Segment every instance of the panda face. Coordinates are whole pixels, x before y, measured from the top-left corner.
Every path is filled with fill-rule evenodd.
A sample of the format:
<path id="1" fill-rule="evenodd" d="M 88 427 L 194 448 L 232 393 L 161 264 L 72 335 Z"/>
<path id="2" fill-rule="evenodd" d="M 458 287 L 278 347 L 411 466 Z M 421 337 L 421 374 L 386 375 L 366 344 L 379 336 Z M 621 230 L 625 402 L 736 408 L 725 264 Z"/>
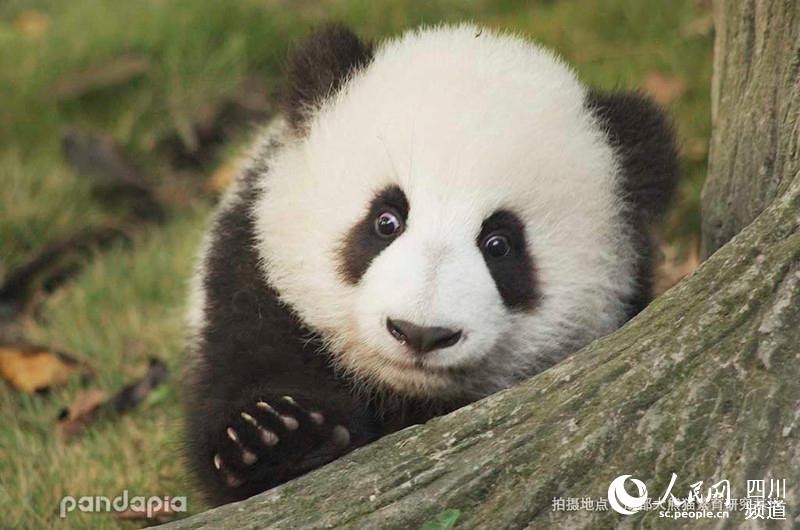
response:
<path id="1" fill-rule="evenodd" d="M 362 220 L 349 230 L 339 250 L 340 272 L 344 280 L 359 289 L 355 307 L 360 336 L 377 351 L 383 352 L 389 362 L 412 368 L 450 368 L 473 364 L 480 360 L 485 352 L 492 350 L 504 334 L 509 334 L 513 313 L 531 310 L 536 302 L 535 271 L 526 241 L 525 228 L 519 217 L 507 210 L 497 210 L 484 218 L 466 209 L 473 201 L 454 193 L 442 200 L 434 200 L 425 193 L 418 193 L 412 205 L 400 186 L 391 185 L 376 194 Z"/>
<path id="2" fill-rule="evenodd" d="M 619 166 L 607 138 L 585 105 L 586 93 L 571 71 L 549 53 L 518 38 L 482 31 L 467 25 L 414 31 L 378 47 L 370 63 L 349 74 L 337 91 L 306 111 L 307 119 L 269 162 L 270 171 L 262 178 L 260 198 L 253 208 L 258 249 L 268 281 L 303 321 L 325 339 L 338 364 L 366 381 L 403 393 L 426 396 L 448 393 L 493 391 L 566 355 L 572 347 L 615 329 L 624 319 L 623 299 L 630 295 L 634 253 L 624 227 L 618 181 Z"/>
<path id="3" fill-rule="evenodd" d="M 360 336 L 377 351 L 383 352 L 387 360 L 400 366 L 447 367 L 472 363 L 484 351 L 491 349 L 504 329 L 507 311 L 476 239 L 481 221 L 460 208 L 461 201 L 432 201 L 416 196 L 412 207 L 394 208 L 392 199 L 400 198 L 402 203 L 411 204 L 398 186 L 390 186 L 376 195 L 370 212 L 349 231 L 340 250 L 341 267 L 345 280 L 356 286 L 355 314 Z M 387 215 L 397 220 L 400 230 L 388 238 L 379 232 Z M 493 325 L 483 325 L 489 319 Z"/>

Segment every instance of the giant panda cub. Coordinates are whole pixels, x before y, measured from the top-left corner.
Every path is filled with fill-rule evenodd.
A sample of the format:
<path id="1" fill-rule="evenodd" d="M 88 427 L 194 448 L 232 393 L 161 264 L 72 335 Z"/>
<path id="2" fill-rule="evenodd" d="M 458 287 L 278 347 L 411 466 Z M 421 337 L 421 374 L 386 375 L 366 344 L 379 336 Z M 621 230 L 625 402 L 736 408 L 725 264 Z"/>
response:
<path id="1" fill-rule="evenodd" d="M 602 93 L 582 86 L 574 72 L 553 54 L 521 38 L 468 25 L 422 28 L 372 46 L 341 26 L 330 25 L 313 34 L 290 55 L 284 125 L 267 132 L 216 213 L 203 245 L 190 302 L 191 350 L 186 392 L 186 439 L 190 465 L 210 503 L 218 504 L 241 499 L 285 482 L 391 432 L 450 411 L 542 371 L 589 342 L 618 328 L 649 301 L 651 248 L 647 229 L 663 212 L 674 187 L 678 167 L 672 130 L 661 111 L 638 93 Z"/>

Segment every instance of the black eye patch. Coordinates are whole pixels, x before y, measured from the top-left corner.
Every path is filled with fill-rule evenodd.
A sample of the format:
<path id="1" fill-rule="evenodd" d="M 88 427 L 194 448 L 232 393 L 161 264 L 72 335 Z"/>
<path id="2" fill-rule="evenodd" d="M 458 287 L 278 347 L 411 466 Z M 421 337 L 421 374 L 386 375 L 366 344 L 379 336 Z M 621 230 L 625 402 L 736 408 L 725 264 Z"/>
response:
<path id="1" fill-rule="evenodd" d="M 498 210 L 484 221 L 476 242 L 506 307 L 513 310 L 529 310 L 535 306 L 538 296 L 533 260 L 529 254 L 523 224 L 515 214 L 506 210 Z M 498 250 L 498 241 L 505 245 Z"/>
<path id="2" fill-rule="evenodd" d="M 368 211 L 359 223 L 353 226 L 346 236 L 339 250 L 340 272 L 345 281 L 352 284 L 356 284 L 368 269 L 371 262 L 376 257 L 397 238 L 401 235 L 409 212 L 409 203 L 403 191 L 398 186 L 394 185 L 384 189 L 377 194 L 370 203 Z M 386 218 L 394 219 L 402 225 L 391 233 L 386 229 Z"/>

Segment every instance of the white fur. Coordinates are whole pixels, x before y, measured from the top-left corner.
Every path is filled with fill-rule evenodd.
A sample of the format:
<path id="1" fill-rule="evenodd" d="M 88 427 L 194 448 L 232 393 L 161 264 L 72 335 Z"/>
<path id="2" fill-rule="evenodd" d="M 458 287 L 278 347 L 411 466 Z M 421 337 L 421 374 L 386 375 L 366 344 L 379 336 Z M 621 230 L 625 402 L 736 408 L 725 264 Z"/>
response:
<path id="1" fill-rule="evenodd" d="M 340 365 L 372 381 L 406 394 L 458 393 L 457 382 L 487 393 L 554 362 L 575 348 L 616 328 L 624 317 L 620 300 L 631 292 L 633 252 L 620 218 L 621 204 L 617 191 L 618 165 L 603 133 L 584 107 L 585 91 L 571 70 L 549 52 L 520 38 L 462 24 L 411 31 L 378 47 L 373 62 L 347 82 L 313 117 L 306 137 L 291 138 L 271 162 L 269 174 L 263 177 L 263 196 L 254 208 L 260 254 L 268 280 L 303 320 L 319 331 L 332 347 Z M 511 209 L 523 220 L 542 300 L 531 312 L 511 312 L 504 306 L 475 241 L 483 220 L 499 208 Z M 361 220 L 373 195 L 393 183 L 402 187 L 411 205 L 407 230 L 374 260 L 357 286 L 346 283 L 339 272 L 338 252 L 349 229 Z M 456 345 L 430 354 L 422 366 L 414 365 L 407 349 L 391 337 L 384 326 L 387 315 L 425 325 L 463 329 L 465 338 Z M 451 367 L 482 366 L 474 375 L 452 375 Z"/>

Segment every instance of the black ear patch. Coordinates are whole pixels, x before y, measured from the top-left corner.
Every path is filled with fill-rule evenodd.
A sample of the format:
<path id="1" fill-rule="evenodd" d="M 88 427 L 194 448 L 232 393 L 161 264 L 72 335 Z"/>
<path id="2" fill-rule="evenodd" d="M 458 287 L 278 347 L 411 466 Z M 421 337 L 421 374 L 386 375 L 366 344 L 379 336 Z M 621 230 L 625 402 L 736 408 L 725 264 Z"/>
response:
<path id="1" fill-rule="evenodd" d="M 622 163 L 622 192 L 636 217 L 635 222 L 649 224 L 659 219 L 667 209 L 675 189 L 679 173 L 679 165 L 674 130 L 669 120 L 659 107 L 641 94 L 632 92 L 603 93 L 592 89 L 588 94 L 586 105 L 597 118 L 608 136 L 609 142 Z"/>
<path id="2" fill-rule="evenodd" d="M 373 49 L 371 44 L 364 43 L 350 30 L 339 24 L 328 24 L 318 29 L 303 41 L 291 52 L 287 69 L 288 85 L 285 106 L 285 113 L 292 129 L 299 133 L 304 130 L 305 123 L 311 113 L 326 98 L 337 91 L 348 77 L 355 71 L 368 65 L 372 61 Z"/>
<path id="3" fill-rule="evenodd" d="M 636 288 L 625 302 L 628 307 L 628 318 L 633 317 L 652 300 L 652 262 L 653 246 L 648 228 L 654 222 L 659 220 L 666 210 L 674 193 L 679 174 L 679 165 L 673 127 L 661 109 L 641 94 L 621 92 L 607 94 L 592 90 L 588 93 L 586 106 L 597 117 L 621 163 L 621 192 L 628 206 L 625 213 L 631 230 L 632 243 L 636 249 L 638 257 L 634 272 Z"/>

